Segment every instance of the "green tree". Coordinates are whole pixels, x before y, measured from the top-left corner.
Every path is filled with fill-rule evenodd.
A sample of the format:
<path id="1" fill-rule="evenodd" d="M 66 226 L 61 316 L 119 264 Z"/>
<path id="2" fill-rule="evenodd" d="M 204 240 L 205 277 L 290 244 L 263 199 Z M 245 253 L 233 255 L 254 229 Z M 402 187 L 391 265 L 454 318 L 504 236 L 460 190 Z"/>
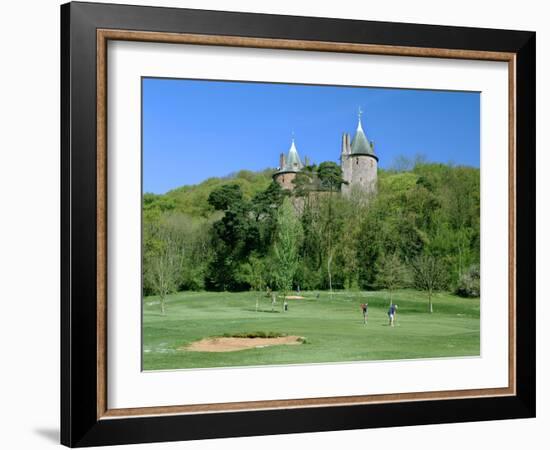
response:
<path id="1" fill-rule="evenodd" d="M 274 246 L 274 257 L 277 285 L 279 290 L 283 293 L 284 298 L 292 288 L 292 283 L 299 264 L 299 250 L 302 237 L 302 228 L 300 220 L 297 217 L 290 200 L 286 197 L 278 211 L 277 222 L 277 231 Z"/>
<path id="2" fill-rule="evenodd" d="M 243 200 L 235 200 L 224 213 L 223 217 L 213 224 L 212 235 L 212 244 L 214 256 L 208 267 L 206 278 L 206 287 L 215 290 L 245 290 L 248 286 L 238 274 L 241 266 L 252 252 L 258 247 L 259 233 L 255 223 L 251 219 L 250 203 Z"/>
<path id="3" fill-rule="evenodd" d="M 358 233 L 356 240 L 356 249 L 358 284 L 360 288 L 371 290 L 376 288 L 376 281 L 378 273 L 378 259 L 383 252 L 390 253 L 396 250 L 388 251 L 384 247 L 386 240 L 388 226 L 387 221 L 387 211 L 386 204 L 381 197 L 377 197 L 369 205 L 360 217 Z"/>
<path id="4" fill-rule="evenodd" d="M 218 290 L 239 290 L 251 287 L 246 276 L 240 272 L 245 269 L 249 257 L 253 252 L 259 257 L 266 257 L 273 240 L 277 221 L 277 211 L 284 198 L 285 194 L 277 183 L 271 183 L 265 190 L 258 193 L 250 200 L 245 200 L 238 190 L 224 186 L 212 192 L 210 198 L 211 203 L 218 208 L 225 208 L 223 217 L 213 224 L 212 241 L 215 255 L 210 264 L 207 272 L 206 281 L 207 288 Z"/>
<path id="5" fill-rule="evenodd" d="M 335 278 L 342 288 L 350 289 L 358 286 L 358 280 L 359 262 L 357 249 L 361 223 L 361 219 L 366 212 L 365 203 L 359 204 L 341 197 L 334 203 L 335 209 L 334 214 L 337 218 L 336 222 L 340 229 L 335 236 Z"/>
<path id="6" fill-rule="evenodd" d="M 176 205 L 173 199 L 163 195 L 159 195 L 152 193 L 144 193 L 143 198 L 143 210 L 147 212 L 150 211 L 155 211 L 162 212 L 174 210 Z"/>
<path id="7" fill-rule="evenodd" d="M 147 224 L 149 237 L 144 254 L 144 262 L 145 276 L 155 294 L 159 296 L 160 304 L 161 314 L 165 315 L 165 302 L 168 295 L 176 291 L 181 278 L 182 260 L 183 253 L 181 243 L 173 227 L 165 220 Z"/>
<path id="8" fill-rule="evenodd" d="M 331 192 L 338 191 L 340 187 L 344 182 L 342 175 L 342 170 L 340 166 L 336 163 L 332 161 L 327 161 L 320 164 L 317 169 L 317 173 L 321 187 Z"/>
<path id="9" fill-rule="evenodd" d="M 408 282 L 408 275 L 406 266 L 401 261 L 396 252 L 388 255 L 384 254 L 382 255 L 377 264 L 378 264 L 377 283 L 382 287 L 386 288 L 389 292 L 390 300 L 390 307 L 393 303 L 393 292 L 397 289 L 403 287 Z"/>
<path id="10" fill-rule="evenodd" d="M 251 255 L 248 259 L 248 261 L 242 265 L 239 271 L 239 276 L 242 280 L 250 285 L 250 290 L 255 291 L 256 295 L 256 312 L 258 311 L 259 305 L 259 300 L 265 287 L 266 287 L 265 274 L 266 267 L 265 260 L 255 255 Z"/>
<path id="11" fill-rule="evenodd" d="M 445 267 L 441 260 L 432 255 L 426 254 L 422 254 L 413 259 L 411 266 L 413 270 L 415 286 L 419 289 L 427 292 L 428 296 L 428 308 L 430 313 L 433 313 L 433 306 L 432 297 L 434 292 L 441 289 L 445 285 L 446 275 Z"/>
<path id="12" fill-rule="evenodd" d="M 208 198 L 208 203 L 217 210 L 226 210 L 236 203 L 242 201 L 243 197 L 241 189 L 239 185 L 231 184 L 227 184 L 219 187 L 211 192 Z"/>
<path id="13" fill-rule="evenodd" d="M 211 258 L 212 254 L 210 243 L 210 239 L 211 221 L 196 217 L 191 217 L 187 215 L 179 213 L 171 213 L 166 220 L 172 228 L 175 239 L 179 242 L 182 262 L 179 290 L 199 290 L 204 289 L 204 277 L 207 266 Z"/>
<path id="14" fill-rule="evenodd" d="M 334 234 L 337 228 L 333 216 L 333 193 L 338 190 L 344 182 L 342 175 L 342 170 L 339 165 L 332 161 L 328 161 L 320 164 L 317 170 L 317 174 L 320 182 L 321 187 L 329 191 L 328 205 L 325 223 L 326 249 L 326 261 L 327 273 L 329 285 L 329 289 L 332 295 L 333 291 L 332 280 L 332 264 L 334 257 Z"/>
<path id="15" fill-rule="evenodd" d="M 294 186 L 293 193 L 294 196 L 304 198 L 306 202 L 309 200 L 312 189 L 314 185 L 315 174 L 312 172 L 304 169 L 300 172 L 296 173 L 296 177 L 291 181 Z"/>
<path id="16" fill-rule="evenodd" d="M 267 253 L 273 240 L 275 229 L 276 231 L 276 218 L 278 209 L 283 201 L 284 197 L 288 195 L 288 192 L 283 190 L 277 182 L 273 181 L 265 190 L 258 193 L 251 199 L 251 217 L 252 225 L 256 230 L 258 237 L 258 241 L 255 250 L 260 256 L 265 256 Z"/>

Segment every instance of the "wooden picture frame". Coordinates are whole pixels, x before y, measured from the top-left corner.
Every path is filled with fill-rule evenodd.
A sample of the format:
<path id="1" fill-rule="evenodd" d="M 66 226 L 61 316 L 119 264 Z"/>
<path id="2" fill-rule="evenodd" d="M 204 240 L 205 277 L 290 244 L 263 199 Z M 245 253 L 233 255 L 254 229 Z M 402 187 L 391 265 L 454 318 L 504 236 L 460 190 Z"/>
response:
<path id="1" fill-rule="evenodd" d="M 61 241 L 61 442 L 69 447 L 304 432 L 531 417 L 535 414 L 535 33 L 530 32 L 360 21 L 86 3 L 76 2 L 61 6 L 61 189 L 62 218 Z M 121 409 L 110 409 L 107 404 L 107 369 L 106 358 L 107 328 L 106 287 L 107 262 L 106 181 L 107 123 L 106 110 L 107 88 L 107 43 L 116 40 L 332 52 L 505 61 L 509 68 L 509 299 L 509 382 L 507 388 L 261 401 Z"/>

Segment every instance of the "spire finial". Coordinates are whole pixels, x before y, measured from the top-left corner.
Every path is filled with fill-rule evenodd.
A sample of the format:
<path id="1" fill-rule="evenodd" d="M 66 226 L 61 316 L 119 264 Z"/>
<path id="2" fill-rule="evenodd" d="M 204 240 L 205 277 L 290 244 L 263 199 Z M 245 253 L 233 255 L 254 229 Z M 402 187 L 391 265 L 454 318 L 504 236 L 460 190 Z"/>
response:
<path id="1" fill-rule="evenodd" d="M 362 126 L 361 119 L 363 112 L 362 108 L 359 105 L 358 112 L 358 124 L 357 128 L 358 132 L 360 129 L 362 132 Z"/>

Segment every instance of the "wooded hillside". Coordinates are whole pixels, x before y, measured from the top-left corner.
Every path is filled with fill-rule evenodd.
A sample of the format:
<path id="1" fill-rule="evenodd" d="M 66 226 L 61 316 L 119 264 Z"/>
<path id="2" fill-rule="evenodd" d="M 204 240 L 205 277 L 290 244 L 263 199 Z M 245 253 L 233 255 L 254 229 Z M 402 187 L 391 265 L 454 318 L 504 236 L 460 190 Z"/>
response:
<path id="1" fill-rule="evenodd" d="M 178 188 L 163 195 L 143 194 L 144 293 L 161 295 L 180 290 L 244 290 L 283 289 L 283 284 L 300 289 L 356 289 L 395 288 L 412 285 L 427 291 L 426 277 L 430 278 L 433 289 L 456 291 L 465 295 L 479 295 L 480 209 L 480 174 L 477 168 L 418 162 L 410 171 L 378 171 L 378 195 L 367 201 L 359 196 L 343 197 L 337 191 L 315 197 L 308 191 L 301 190 L 296 225 L 288 216 L 288 203 L 298 204 L 288 199 L 288 193 L 271 181 L 271 168 L 260 172 L 241 171 L 226 178 L 211 178 L 197 185 Z M 281 249 L 295 252 L 298 262 L 294 270 L 285 274 L 281 267 Z"/>

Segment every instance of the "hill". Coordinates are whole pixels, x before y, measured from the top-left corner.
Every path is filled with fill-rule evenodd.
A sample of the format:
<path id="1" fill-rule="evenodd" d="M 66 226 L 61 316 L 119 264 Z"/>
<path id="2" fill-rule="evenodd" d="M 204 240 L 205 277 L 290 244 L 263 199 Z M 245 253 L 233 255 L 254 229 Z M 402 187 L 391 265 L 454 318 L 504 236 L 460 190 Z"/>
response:
<path id="1" fill-rule="evenodd" d="M 207 198 L 213 190 L 223 185 L 239 185 L 245 199 L 250 199 L 257 193 L 265 190 L 272 180 L 271 176 L 275 169 L 266 169 L 259 172 L 254 172 L 247 170 L 242 170 L 224 177 L 212 177 L 207 179 L 199 184 L 193 185 L 185 185 L 170 191 L 163 195 L 159 195 L 148 193 L 144 194 L 144 207 L 155 205 L 161 209 L 171 209 L 195 217 L 209 217 L 215 211 L 208 203 Z"/>

